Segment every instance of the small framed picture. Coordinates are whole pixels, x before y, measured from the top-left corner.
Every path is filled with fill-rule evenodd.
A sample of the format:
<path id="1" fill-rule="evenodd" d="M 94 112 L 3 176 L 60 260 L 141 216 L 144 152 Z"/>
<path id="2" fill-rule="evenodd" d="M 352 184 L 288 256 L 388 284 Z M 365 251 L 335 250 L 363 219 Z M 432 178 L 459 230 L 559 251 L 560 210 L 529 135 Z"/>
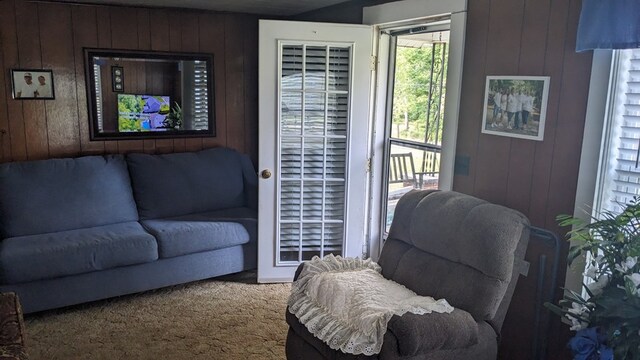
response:
<path id="1" fill-rule="evenodd" d="M 544 136 L 544 132 L 550 77 L 546 76 L 487 76 L 485 90 L 482 126 L 482 133 L 503 136 L 542 141 Z"/>
<path id="2" fill-rule="evenodd" d="M 11 69 L 12 89 L 12 94 L 14 99 L 22 100 L 35 99 L 51 100 L 55 99 L 54 86 L 54 80 L 52 70 L 32 69 Z"/>
<path id="3" fill-rule="evenodd" d="M 115 92 L 124 92 L 124 71 L 123 67 L 119 66 L 112 66 L 111 68 L 112 80 L 112 91 Z"/>

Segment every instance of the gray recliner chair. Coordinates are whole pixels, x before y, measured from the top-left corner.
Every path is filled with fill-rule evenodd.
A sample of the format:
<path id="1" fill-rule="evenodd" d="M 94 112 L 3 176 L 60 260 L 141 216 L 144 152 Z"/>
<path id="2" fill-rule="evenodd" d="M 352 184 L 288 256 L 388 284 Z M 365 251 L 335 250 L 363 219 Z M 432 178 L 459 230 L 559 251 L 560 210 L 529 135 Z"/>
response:
<path id="1" fill-rule="evenodd" d="M 464 194 L 448 191 L 413 191 L 403 196 L 398 202 L 389 234 L 379 260 L 384 277 L 402 284 L 420 295 L 446 299 L 455 309 L 452 313 L 416 315 L 410 313 L 390 318 L 381 351 L 377 356 L 352 355 L 334 350 L 311 334 L 287 309 L 286 318 L 289 328 L 286 344 L 287 359 L 413 359 L 496 359 L 500 329 L 509 305 L 519 274 L 526 272 L 527 264 L 523 261 L 529 238 L 529 220 L 517 211 Z M 302 264 L 296 274 L 296 279 L 302 268 Z"/>

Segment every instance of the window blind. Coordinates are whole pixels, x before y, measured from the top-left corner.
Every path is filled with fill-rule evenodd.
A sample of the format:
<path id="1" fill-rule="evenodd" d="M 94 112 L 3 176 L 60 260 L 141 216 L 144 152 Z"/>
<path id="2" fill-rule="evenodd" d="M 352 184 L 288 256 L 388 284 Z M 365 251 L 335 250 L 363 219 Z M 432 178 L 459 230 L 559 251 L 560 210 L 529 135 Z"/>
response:
<path id="1" fill-rule="evenodd" d="M 194 63 L 194 71 L 193 84 L 194 94 L 191 106 L 192 107 L 193 121 L 193 130 L 208 130 L 208 83 L 206 62 L 196 60 Z"/>
<path id="2" fill-rule="evenodd" d="M 342 255 L 344 239 L 344 224 L 346 197 L 347 133 L 348 127 L 351 47 L 324 45 L 281 45 L 280 112 L 279 137 L 280 155 L 279 228 L 278 235 L 279 263 L 299 262 L 328 254 Z"/>
<path id="3" fill-rule="evenodd" d="M 94 86 L 95 90 L 96 108 L 96 113 L 98 125 L 98 130 L 103 132 L 104 128 L 103 126 L 102 95 L 101 86 Z M 101 73 L 99 64 L 94 64 L 94 84 L 101 84 Z"/>
<path id="4" fill-rule="evenodd" d="M 625 204 L 629 202 L 633 197 L 640 194 L 640 163 L 639 154 L 640 132 L 640 49 L 631 49 L 627 50 L 615 50 L 611 76 L 610 92 L 608 102 L 608 140 L 605 144 L 601 167 L 602 181 L 602 194 L 599 212 L 606 210 L 616 213 L 621 212 Z"/>

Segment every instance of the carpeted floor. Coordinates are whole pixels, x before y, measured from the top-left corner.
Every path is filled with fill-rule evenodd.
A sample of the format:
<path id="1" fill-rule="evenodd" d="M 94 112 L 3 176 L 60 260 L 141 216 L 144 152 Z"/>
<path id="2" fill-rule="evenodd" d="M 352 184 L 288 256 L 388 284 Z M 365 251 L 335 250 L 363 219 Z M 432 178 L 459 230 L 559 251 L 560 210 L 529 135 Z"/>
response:
<path id="1" fill-rule="evenodd" d="M 255 284 L 255 273 L 247 272 L 216 279 L 204 281 L 52 311 L 26 316 L 27 346 L 31 359 L 205 359 L 214 360 L 257 359 L 261 360 L 284 359 L 284 346 L 287 330 L 284 315 L 290 284 Z"/>

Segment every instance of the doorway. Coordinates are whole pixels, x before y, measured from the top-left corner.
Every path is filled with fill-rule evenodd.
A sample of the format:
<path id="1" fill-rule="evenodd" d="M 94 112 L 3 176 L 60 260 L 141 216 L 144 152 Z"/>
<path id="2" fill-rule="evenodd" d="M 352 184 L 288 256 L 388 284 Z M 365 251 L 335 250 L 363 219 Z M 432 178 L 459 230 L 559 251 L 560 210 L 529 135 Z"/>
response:
<path id="1" fill-rule="evenodd" d="M 388 30 L 390 37 L 390 48 L 388 100 L 390 109 L 387 113 L 386 162 L 387 174 L 386 189 L 386 204 L 383 214 L 384 233 L 388 232 L 397 202 L 401 196 L 414 189 L 439 189 L 439 182 L 444 122 L 444 109 L 446 93 L 446 77 L 448 65 L 450 32 L 448 28 L 449 21 L 441 24 L 432 24 L 397 30 Z"/>
<path id="2" fill-rule="evenodd" d="M 362 256 L 365 239 L 365 206 L 366 202 L 369 113 L 360 109 L 369 109 L 371 68 L 359 64 L 369 64 L 372 51 L 372 30 L 370 26 L 355 25 L 266 20 L 260 20 L 259 105 L 260 110 L 259 131 L 260 169 L 258 219 L 259 236 L 258 247 L 258 282 L 291 281 L 299 264 L 316 256 L 322 257 L 329 254 L 344 256 Z"/>
<path id="3" fill-rule="evenodd" d="M 436 188 L 442 190 L 452 190 L 461 91 L 467 11 L 467 0 L 406 0 L 363 8 L 363 22 L 374 26 L 377 63 L 373 128 L 369 201 L 368 254 L 376 262 L 387 234 L 388 227 L 393 217 L 395 197 L 414 188 Z M 406 85 L 417 85 L 421 91 L 412 95 L 410 89 L 399 89 L 403 80 Z M 399 68 L 413 64 L 409 71 Z M 401 94 L 408 94 L 404 104 Z"/>

